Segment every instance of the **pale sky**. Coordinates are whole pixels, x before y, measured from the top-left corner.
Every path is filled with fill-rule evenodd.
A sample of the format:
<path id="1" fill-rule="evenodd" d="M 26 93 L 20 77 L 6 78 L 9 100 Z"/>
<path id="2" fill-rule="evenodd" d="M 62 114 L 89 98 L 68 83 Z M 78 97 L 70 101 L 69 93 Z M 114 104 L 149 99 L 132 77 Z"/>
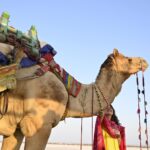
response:
<path id="1" fill-rule="evenodd" d="M 64 68 L 79 81 L 86 84 L 94 82 L 99 70 L 100 66 L 107 57 L 112 52 L 114 48 L 118 48 L 120 52 L 127 56 L 137 56 L 144 57 L 150 64 L 150 18 L 149 20 L 150 12 L 150 0 L 126 0 L 122 1 L 118 0 L 66 0 L 27 0 L 23 1 L 15 0 L 12 1 L 8 0 L 0 0 L 0 14 L 4 11 L 8 11 L 10 14 L 10 25 L 24 32 L 28 31 L 31 25 L 35 25 L 38 31 L 39 39 L 45 41 L 53 46 L 57 50 L 57 54 L 55 57 L 56 62 L 60 64 Z M 138 117 L 136 112 L 137 108 L 137 93 L 135 76 L 133 76 L 127 80 L 123 86 L 122 90 L 116 98 L 113 104 L 120 121 L 126 128 L 126 140 L 128 145 L 139 145 L 138 136 Z M 53 129 L 50 141 L 52 142 L 67 143 L 80 143 L 80 119 L 66 119 L 66 123 L 62 122 Z M 83 119 L 83 143 L 91 143 L 91 119 Z M 150 70 L 149 68 L 145 73 L 146 87 L 146 98 L 149 104 L 147 108 L 150 114 Z M 145 141 L 144 127 L 143 119 L 144 110 L 142 108 L 142 122 L 143 125 L 142 130 L 143 144 Z M 150 118 L 148 115 L 148 127 L 150 127 Z M 142 101 L 142 107 L 144 108 Z M 149 136 L 150 134 L 150 128 L 149 130 Z"/>

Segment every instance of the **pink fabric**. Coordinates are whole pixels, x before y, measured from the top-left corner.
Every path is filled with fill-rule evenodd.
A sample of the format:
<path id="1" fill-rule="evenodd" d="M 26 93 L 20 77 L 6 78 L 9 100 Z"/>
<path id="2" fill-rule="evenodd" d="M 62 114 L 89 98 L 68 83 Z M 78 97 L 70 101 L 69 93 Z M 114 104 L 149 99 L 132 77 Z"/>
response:
<path id="1" fill-rule="evenodd" d="M 106 150 L 105 148 L 103 135 L 102 132 L 102 128 L 105 128 L 106 130 L 109 134 L 111 136 L 114 138 L 117 138 L 117 134 L 115 133 L 113 129 L 119 130 L 121 135 L 120 150 L 126 150 L 125 134 L 125 128 L 116 124 L 115 122 L 108 120 L 105 116 L 102 121 L 102 123 L 100 117 L 97 117 L 95 127 L 94 139 L 93 146 L 93 150 Z"/>
<path id="2" fill-rule="evenodd" d="M 102 131 L 101 125 L 101 121 L 100 117 L 97 117 L 95 126 L 94 139 L 93 146 L 93 150 L 105 150 L 104 141 Z"/>

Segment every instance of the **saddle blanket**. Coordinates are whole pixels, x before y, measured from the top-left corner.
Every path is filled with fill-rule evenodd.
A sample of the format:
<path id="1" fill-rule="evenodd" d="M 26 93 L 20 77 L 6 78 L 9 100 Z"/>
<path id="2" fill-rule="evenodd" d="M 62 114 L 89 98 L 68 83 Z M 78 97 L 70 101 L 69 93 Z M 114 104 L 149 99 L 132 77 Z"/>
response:
<path id="1" fill-rule="evenodd" d="M 27 57 L 23 57 L 20 63 L 20 68 L 24 68 L 33 66 L 34 65 L 38 65 L 41 67 L 36 71 L 36 75 L 40 76 L 44 74 L 44 73 L 48 71 L 52 71 L 64 84 L 69 94 L 75 97 L 77 96 L 79 92 L 81 87 L 81 83 L 79 82 L 66 71 L 61 67 L 54 61 L 54 57 L 56 54 L 57 53 L 51 45 L 47 44 L 41 48 L 40 51 L 40 55 L 41 57 L 39 61 L 32 60 L 31 58 Z M 10 61 L 8 59 L 5 55 L 0 52 L 0 64 L 4 66 L 3 68 L 6 68 L 0 70 L 0 77 L 3 76 L 1 79 L 4 79 L 5 73 L 4 73 L 7 67 L 5 66 L 10 66 L 9 64 Z M 9 89 L 13 88 L 10 86 L 14 85 L 13 87 L 15 87 L 15 83 L 14 81 L 16 80 L 12 80 L 12 76 L 8 78 L 8 76 L 7 75 L 7 80 L 5 76 L 5 80 L 0 80 L 0 85 L 3 85 L 1 87 L 1 91 L 2 90 L 8 87 L 9 84 L 9 88 Z M 12 69 L 13 71 L 13 75 L 15 74 L 14 71 L 15 70 L 16 72 L 16 67 L 14 70 L 13 70 L 13 69 L 14 67 L 9 67 L 9 72 L 10 73 Z M 40 61 L 40 60 L 44 59 L 44 63 Z M 4 86 L 4 85 L 6 85 L 8 86 Z"/>
<path id="2" fill-rule="evenodd" d="M 79 82 L 73 77 L 64 69 L 58 64 L 57 64 L 53 58 L 52 59 L 49 63 L 48 65 L 43 63 L 39 65 L 42 67 L 38 69 L 36 73 L 36 75 L 40 76 L 44 74 L 45 72 L 50 71 L 54 73 L 63 83 L 65 86 L 67 90 L 69 95 L 71 95 L 75 97 L 77 96 L 79 92 L 81 87 L 81 83 Z"/>

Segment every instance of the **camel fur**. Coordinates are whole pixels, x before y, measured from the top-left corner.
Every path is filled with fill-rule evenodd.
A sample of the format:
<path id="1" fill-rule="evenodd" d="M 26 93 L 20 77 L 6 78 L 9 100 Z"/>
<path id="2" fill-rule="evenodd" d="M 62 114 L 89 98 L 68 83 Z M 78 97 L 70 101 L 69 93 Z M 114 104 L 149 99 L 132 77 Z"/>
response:
<path id="1" fill-rule="evenodd" d="M 19 150 L 23 137 L 25 137 L 25 150 L 44 150 L 52 129 L 54 127 L 64 118 L 71 117 L 88 117 L 98 115 L 107 108 L 107 105 L 110 105 L 120 91 L 123 83 L 133 74 L 141 70 L 141 62 L 143 69 L 146 69 L 148 66 L 147 62 L 142 58 L 138 57 L 126 57 L 122 54 L 118 52 L 118 50 L 114 49 L 113 53 L 108 56 L 108 57 L 102 65 L 98 74 L 95 82 L 90 84 L 81 84 L 81 89 L 77 97 L 74 97 L 68 94 L 64 85 L 52 72 L 47 72 L 42 76 L 38 78 L 33 79 L 19 80 L 25 76 L 31 76 L 36 70 L 39 66 L 38 65 L 31 67 L 18 70 L 16 75 L 17 81 L 17 88 L 9 92 L 8 112 L 0 119 L 0 133 L 3 137 L 2 150 Z M 0 44 L 0 48 L 4 54 L 8 55 L 13 48 L 7 45 Z M 17 59 L 18 64 L 24 54 L 21 50 L 18 50 Z M 104 98 L 105 95 L 106 101 Z M 100 89 L 102 92 L 101 94 Z"/>

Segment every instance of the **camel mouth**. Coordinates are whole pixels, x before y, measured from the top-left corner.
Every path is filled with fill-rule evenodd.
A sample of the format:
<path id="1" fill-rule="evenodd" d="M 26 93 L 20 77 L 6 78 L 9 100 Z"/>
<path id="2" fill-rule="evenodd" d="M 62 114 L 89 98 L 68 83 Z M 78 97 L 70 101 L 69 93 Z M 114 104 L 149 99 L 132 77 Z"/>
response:
<path id="1" fill-rule="evenodd" d="M 147 61 L 146 60 L 141 58 L 141 70 L 144 71 L 148 68 L 149 65 Z"/>

